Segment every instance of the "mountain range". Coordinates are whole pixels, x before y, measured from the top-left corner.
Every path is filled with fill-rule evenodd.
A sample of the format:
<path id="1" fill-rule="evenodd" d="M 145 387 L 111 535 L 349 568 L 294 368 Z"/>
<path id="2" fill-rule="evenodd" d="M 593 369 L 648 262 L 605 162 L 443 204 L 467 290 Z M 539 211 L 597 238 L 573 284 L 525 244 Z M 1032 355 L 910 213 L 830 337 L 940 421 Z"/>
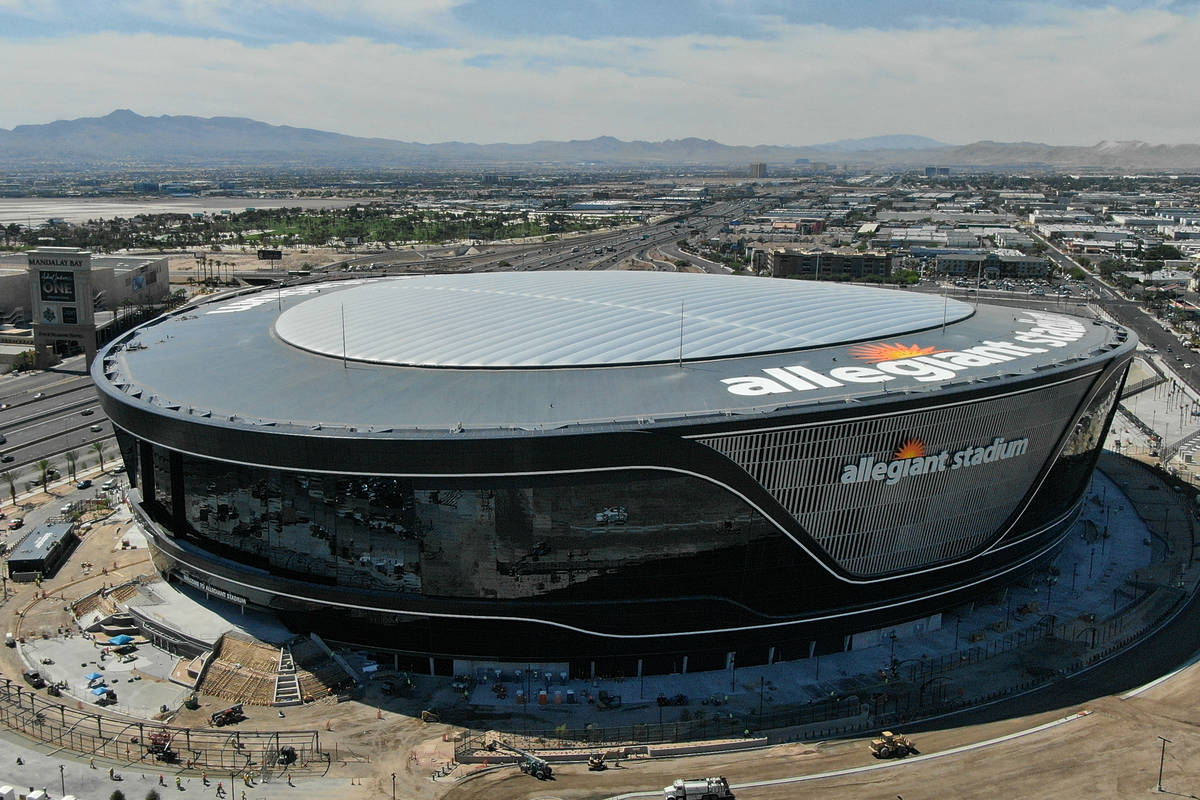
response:
<path id="1" fill-rule="evenodd" d="M 355 168 L 418 168 L 593 165 L 608 166 L 743 166 L 756 161 L 780 166 L 816 162 L 888 167 L 939 166 L 1055 169 L 1200 170 L 1200 144 L 1152 145 L 1138 141 L 1101 142 L 1090 147 L 984 141 L 955 146 L 922 136 L 894 135 L 842 140 L 809 146 L 733 146 L 706 139 L 690 138 L 660 141 L 624 141 L 607 135 L 587 140 L 539 141 L 525 144 L 419 143 L 391 139 L 358 137 L 311 129 L 275 125 L 238 117 L 143 116 L 125 109 L 102 116 L 0 129 L 0 168 L 184 166 L 334 167 Z"/>

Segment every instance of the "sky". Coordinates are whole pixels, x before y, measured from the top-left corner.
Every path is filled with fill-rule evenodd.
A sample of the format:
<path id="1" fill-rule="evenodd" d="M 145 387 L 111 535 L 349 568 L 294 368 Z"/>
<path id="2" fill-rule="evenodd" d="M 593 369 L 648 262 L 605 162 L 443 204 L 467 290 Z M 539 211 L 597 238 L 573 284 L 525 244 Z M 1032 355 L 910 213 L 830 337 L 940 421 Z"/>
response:
<path id="1" fill-rule="evenodd" d="M 985 140 L 1091 145 L 1104 140 L 1138 139 L 1152 143 L 1200 142 L 1200 105 L 1195 80 L 1200 31 L 1200 0 L 650 0 L 0 0 L 0 128 L 106 114 L 122 107 L 147 115 L 247 116 L 265 122 L 408 141 L 528 142 L 609 136 L 656 141 L 694 136 L 734 144 L 803 145 L 885 134 L 917 134 L 956 144 Z"/>

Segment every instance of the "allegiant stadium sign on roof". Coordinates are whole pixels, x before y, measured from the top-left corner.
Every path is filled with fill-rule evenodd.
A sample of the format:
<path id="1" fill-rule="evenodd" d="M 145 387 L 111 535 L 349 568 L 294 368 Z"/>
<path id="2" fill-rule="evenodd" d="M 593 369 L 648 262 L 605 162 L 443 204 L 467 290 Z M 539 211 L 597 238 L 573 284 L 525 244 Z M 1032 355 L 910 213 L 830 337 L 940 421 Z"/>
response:
<path id="1" fill-rule="evenodd" d="M 1025 317 L 1016 321 L 1034 326 L 1014 332 L 1010 341 L 984 341 L 976 346 L 957 351 L 946 351 L 933 346 L 893 343 L 879 343 L 852 346 L 850 351 L 856 358 L 874 364 L 839 367 L 821 372 L 802 365 L 766 368 L 761 374 L 722 379 L 730 393 L 745 396 L 769 395 L 857 384 L 882 383 L 903 377 L 925 382 L 949 380 L 960 372 L 1021 359 L 1032 355 L 1049 352 L 1049 348 L 1064 347 L 1084 337 L 1087 329 L 1078 319 L 1026 310 Z"/>

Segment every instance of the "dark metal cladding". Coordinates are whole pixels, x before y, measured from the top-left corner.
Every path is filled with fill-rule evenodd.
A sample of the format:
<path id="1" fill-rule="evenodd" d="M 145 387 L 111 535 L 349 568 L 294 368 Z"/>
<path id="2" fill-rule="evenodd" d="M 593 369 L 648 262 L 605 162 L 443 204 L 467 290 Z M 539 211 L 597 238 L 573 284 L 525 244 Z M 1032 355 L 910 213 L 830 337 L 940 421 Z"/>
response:
<path id="1" fill-rule="evenodd" d="M 886 337 L 829 342 L 798 322 L 763 324 L 772 339 L 810 342 L 787 350 L 709 345 L 705 358 L 645 361 L 655 350 L 613 333 L 612 351 L 590 347 L 586 332 L 604 319 L 604 304 L 588 302 L 567 351 L 528 340 L 515 367 L 489 337 L 520 326 L 506 314 L 460 319 L 450 303 L 437 330 L 474 343 L 457 353 L 451 339 L 424 346 L 423 366 L 408 365 L 403 337 L 372 343 L 361 331 L 345 359 L 305 338 L 306 301 L 322 303 L 312 319 L 394 307 L 371 293 L 384 284 L 393 299 L 404 283 L 359 281 L 250 292 L 193 306 L 137 329 L 103 350 L 92 367 L 105 410 L 112 418 L 160 570 L 174 578 L 242 602 L 277 610 L 291 626 L 414 658 L 567 662 L 584 672 L 596 661 L 626 670 L 639 658 L 648 672 L 721 666 L 731 650 L 743 665 L 840 649 L 846 635 L 932 614 L 989 590 L 1051 557 L 1073 524 L 1115 407 L 1136 340 L 1124 329 L 1063 315 L 984 306 L 931 313 L 928 297 L 886 290 L 902 326 L 857 320 L 846 331 L 887 331 Z M 876 290 L 823 286 L 813 301 L 848 308 L 881 302 Z M 743 302 L 770 309 L 788 281 L 736 279 Z M 597 289 L 631 298 L 619 281 L 573 287 L 564 273 L 546 294 L 586 299 Z M 685 308 L 713 291 L 702 279 L 678 284 Z M 709 311 L 711 330 L 725 330 L 734 316 Z M 662 324 L 678 330 L 681 317 L 657 310 Z M 503 276 L 488 277 L 489 292 L 505 291 Z M 285 337 L 276 322 L 291 313 Z M 537 287 L 513 283 L 525 297 Z"/>

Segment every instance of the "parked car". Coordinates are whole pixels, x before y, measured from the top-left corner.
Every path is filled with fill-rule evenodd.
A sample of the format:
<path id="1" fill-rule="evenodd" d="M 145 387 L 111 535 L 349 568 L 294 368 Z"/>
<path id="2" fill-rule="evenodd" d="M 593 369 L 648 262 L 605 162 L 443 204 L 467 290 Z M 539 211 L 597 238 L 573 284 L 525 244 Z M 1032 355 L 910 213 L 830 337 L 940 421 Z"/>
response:
<path id="1" fill-rule="evenodd" d="M 86 489 L 91 487 L 93 483 L 90 479 L 85 479 L 80 481 L 76 485 L 76 489 Z"/>
<path id="2" fill-rule="evenodd" d="M 24 523 L 22 518 L 15 518 L 10 521 L 9 526 L 9 530 L 16 530 L 22 528 Z"/>

